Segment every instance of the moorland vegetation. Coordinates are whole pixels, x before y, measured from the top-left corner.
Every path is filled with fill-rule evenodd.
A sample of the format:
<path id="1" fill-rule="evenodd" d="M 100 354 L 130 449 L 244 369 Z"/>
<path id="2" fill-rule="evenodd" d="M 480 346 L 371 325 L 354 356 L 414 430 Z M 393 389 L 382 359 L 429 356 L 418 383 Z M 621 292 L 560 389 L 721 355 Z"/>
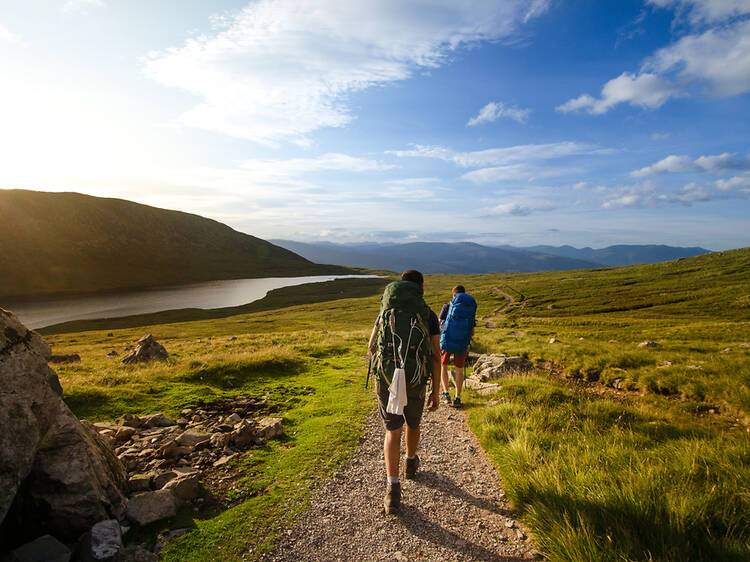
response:
<path id="1" fill-rule="evenodd" d="M 432 275 L 426 278 L 426 300 L 435 310 L 449 298 L 451 287 L 461 281 L 479 301 L 479 316 L 490 316 L 512 296 L 514 301 L 489 329 L 482 322 L 477 330 L 474 351 L 526 355 L 539 367 L 534 373 L 507 378 L 493 397 L 464 393 L 470 425 L 497 466 L 506 492 L 543 553 L 555 560 L 746 560 L 750 555 L 750 436 L 750 248 L 653 265 L 550 273 L 464 276 Z M 192 532 L 171 542 L 163 555 L 169 560 L 236 559 L 269 551 L 291 517 L 304 507 L 311 485 L 330 474 L 357 445 L 365 415 L 375 403 L 363 384 L 367 367 L 363 355 L 385 279 L 337 281 L 322 286 L 313 302 L 304 303 L 297 292 L 317 293 L 309 287 L 290 287 L 271 294 L 275 307 L 192 321 L 188 313 L 147 325 L 148 319 L 114 328 L 94 323 L 48 331 L 46 338 L 56 353 L 79 353 L 82 363 L 58 366 L 66 400 L 77 415 L 93 420 L 113 420 L 124 413 L 176 412 L 221 397 L 239 395 L 265 396 L 284 421 L 286 437 L 246 454 L 223 469 L 233 486 L 200 513 L 181 512 L 176 520 L 140 530 L 129 540 L 140 540 L 170 526 L 190 527 Z M 125 366 L 105 355 L 124 348 L 149 331 L 171 352 L 167 363 Z M 637 347 L 644 339 L 654 341 L 659 347 Z"/>

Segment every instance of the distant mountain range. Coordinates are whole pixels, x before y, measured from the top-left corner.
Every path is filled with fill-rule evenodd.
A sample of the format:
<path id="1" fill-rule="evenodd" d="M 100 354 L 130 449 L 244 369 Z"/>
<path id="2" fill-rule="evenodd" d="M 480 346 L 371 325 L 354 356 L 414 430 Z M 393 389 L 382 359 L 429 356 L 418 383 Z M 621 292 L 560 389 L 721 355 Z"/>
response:
<path id="1" fill-rule="evenodd" d="M 156 208 L 123 200 L 99 198 L 75 193 L 53 193 L 19 190 L 0 190 L 0 298 L 58 293 L 146 287 L 223 279 L 356 273 L 343 267 L 319 265 L 264 240 L 238 232 L 221 223 L 192 214 Z"/>
<path id="2" fill-rule="evenodd" d="M 703 254 L 710 251 L 703 248 L 686 248 L 657 245 L 621 245 L 598 249 L 587 248 L 579 249 L 569 246 L 554 247 L 550 246 L 518 247 L 507 246 L 495 247 L 466 242 L 452 243 L 434 243 L 420 242 L 404 244 L 380 244 L 374 243 L 336 244 L 328 242 L 306 243 L 273 238 L 273 243 L 296 253 L 314 262 L 399 271 L 411 268 L 417 269 L 425 273 L 454 273 L 529 272 L 594 268 L 659 262 Z"/>

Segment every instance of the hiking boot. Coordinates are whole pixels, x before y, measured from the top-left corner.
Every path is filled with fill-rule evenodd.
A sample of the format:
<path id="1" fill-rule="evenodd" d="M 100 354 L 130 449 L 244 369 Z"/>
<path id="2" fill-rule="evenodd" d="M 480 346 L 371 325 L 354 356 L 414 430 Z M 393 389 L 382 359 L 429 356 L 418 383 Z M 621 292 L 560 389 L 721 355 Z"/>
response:
<path id="1" fill-rule="evenodd" d="M 451 406 L 452 405 L 452 401 L 449 393 L 448 392 L 444 392 L 443 395 L 444 400 L 448 406 Z"/>
<path id="2" fill-rule="evenodd" d="M 462 408 L 462 403 L 460 397 L 456 396 L 453 401 L 453 407 L 456 408 Z"/>
<path id="3" fill-rule="evenodd" d="M 398 514 L 401 506 L 401 490 L 400 483 L 396 483 L 394 484 L 388 483 L 387 490 L 384 500 L 384 505 L 386 514 Z"/>
<path id="4" fill-rule="evenodd" d="M 416 454 L 415 457 L 411 459 L 406 457 L 405 471 L 405 475 L 407 479 L 413 479 L 416 475 L 419 468 L 420 462 L 419 458 Z"/>

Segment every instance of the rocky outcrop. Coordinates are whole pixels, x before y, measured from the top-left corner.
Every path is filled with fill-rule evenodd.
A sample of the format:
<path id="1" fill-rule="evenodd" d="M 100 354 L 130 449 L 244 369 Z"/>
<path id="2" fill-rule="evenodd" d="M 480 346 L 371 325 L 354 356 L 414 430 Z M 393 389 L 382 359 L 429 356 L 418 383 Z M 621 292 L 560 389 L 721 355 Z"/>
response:
<path id="1" fill-rule="evenodd" d="M 61 391 L 57 375 L 46 364 L 51 350 L 38 334 L 25 328 L 12 313 L 0 309 L 0 435 L 0 543 L 15 545 L 47 533 L 64 542 L 72 542 L 99 521 L 123 515 L 125 499 L 121 491 L 125 483 L 125 473 L 122 465 L 96 431 L 90 432 L 78 421 L 59 396 Z"/>
<path id="2" fill-rule="evenodd" d="M 163 345 L 158 343 L 151 334 L 147 334 L 139 339 L 135 348 L 128 353 L 122 360 L 122 364 L 128 364 L 156 360 L 165 361 L 168 357 L 168 353 Z"/>
<path id="3" fill-rule="evenodd" d="M 533 363 L 525 357 L 490 354 L 479 356 L 474 365 L 472 373 L 465 381 L 465 386 L 474 390 L 480 394 L 487 395 L 492 394 L 502 387 L 499 383 L 487 382 L 514 374 L 527 371 L 533 369 Z"/>

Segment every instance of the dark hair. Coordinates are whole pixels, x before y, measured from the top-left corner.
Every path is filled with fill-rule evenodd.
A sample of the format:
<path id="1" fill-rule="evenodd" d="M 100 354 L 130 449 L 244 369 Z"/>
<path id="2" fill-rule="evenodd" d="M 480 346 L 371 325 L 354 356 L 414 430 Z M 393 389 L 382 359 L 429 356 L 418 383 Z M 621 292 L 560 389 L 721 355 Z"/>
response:
<path id="1" fill-rule="evenodd" d="M 407 270 L 402 273 L 401 278 L 402 280 L 409 281 L 413 282 L 417 284 L 421 287 L 423 286 L 424 280 L 422 273 L 416 270 Z"/>
<path id="2" fill-rule="evenodd" d="M 466 292 L 464 286 L 462 285 L 458 285 L 453 288 L 453 292 L 457 294 L 458 293 L 464 293 Z"/>

